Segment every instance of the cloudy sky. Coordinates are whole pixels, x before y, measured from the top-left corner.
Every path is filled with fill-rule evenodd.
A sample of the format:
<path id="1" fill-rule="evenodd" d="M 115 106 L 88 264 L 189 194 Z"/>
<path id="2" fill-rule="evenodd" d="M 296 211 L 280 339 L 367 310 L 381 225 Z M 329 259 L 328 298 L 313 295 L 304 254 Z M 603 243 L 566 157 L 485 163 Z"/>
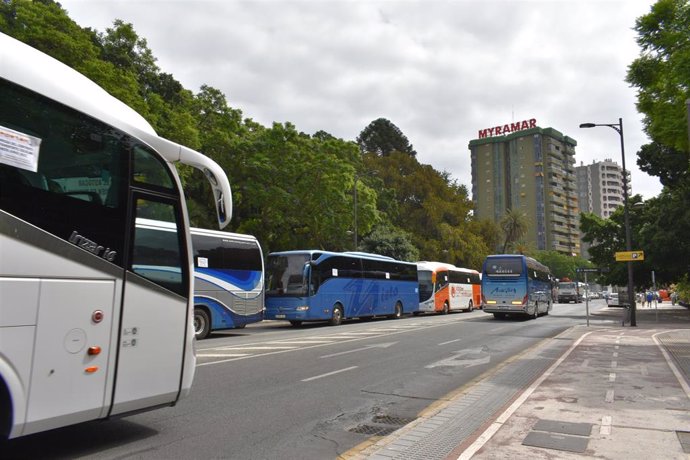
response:
<path id="1" fill-rule="evenodd" d="M 472 188 L 468 144 L 484 128 L 535 118 L 539 127 L 551 127 L 577 140 L 576 164 L 611 159 L 621 164 L 620 137 L 611 128 L 579 129 L 580 122 L 615 123 L 623 117 L 627 168 L 632 172 L 632 191 L 650 199 L 661 191 L 659 180 L 639 171 L 636 164 L 638 147 L 648 142 L 635 107 L 636 91 L 624 81 L 628 65 L 640 54 L 633 29 L 636 18 L 650 11 L 652 0 L 502 0 L 360 0 L 245 1 L 225 0 L 60 0 L 62 5 L 79 25 L 103 31 L 117 19 L 132 23 L 139 36 L 146 39 L 161 68 L 195 92 L 204 83 L 222 90 L 233 108 L 268 127 L 274 122 L 292 122 L 299 130 L 310 134 L 322 130 L 351 141 L 372 121 L 383 116 L 399 127 L 416 149 L 419 161 L 449 172 L 458 182 Z"/>

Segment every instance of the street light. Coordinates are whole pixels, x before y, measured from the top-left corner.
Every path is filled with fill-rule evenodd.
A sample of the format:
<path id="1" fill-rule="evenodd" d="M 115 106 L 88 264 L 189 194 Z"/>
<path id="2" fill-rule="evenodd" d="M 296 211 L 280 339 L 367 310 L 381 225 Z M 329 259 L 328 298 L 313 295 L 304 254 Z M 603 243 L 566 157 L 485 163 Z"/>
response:
<path id="1" fill-rule="evenodd" d="M 623 178 L 624 208 L 624 221 L 626 241 L 626 251 L 632 251 L 631 231 L 629 217 L 629 204 L 628 181 L 627 172 L 625 164 L 624 138 L 623 131 L 623 125 L 622 118 L 619 118 L 619 123 L 615 124 L 605 124 L 583 123 L 578 126 L 581 128 L 591 128 L 601 126 L 607 126 L 617 131 L 620 137 L 622 161 Z M 630 326 L 637 326 L 636 321 L 636 304 L 634 296 L 633 275 L 633 261 L 627 261 L 628 281 L 628 298 L 631 305 Z"/>

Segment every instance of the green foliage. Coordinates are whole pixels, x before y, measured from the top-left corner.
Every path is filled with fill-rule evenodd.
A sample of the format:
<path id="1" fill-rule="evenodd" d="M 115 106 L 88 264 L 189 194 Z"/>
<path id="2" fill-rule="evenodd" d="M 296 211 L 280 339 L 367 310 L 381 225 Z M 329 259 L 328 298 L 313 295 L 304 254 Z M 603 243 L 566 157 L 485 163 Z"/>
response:
<path id="1" fill-rule="evenodd" d="M 558 279 L 568 278 L 572 280 L 583 280 L 584 278 L 576 272 L 576 268 L 592 268 L 592 263 L 581 257 L 575 257 L 564 254 L 557 251 L 537 251 L 531 255 L 537 260 L 549 267 L 553 276 Z M 587 281 L 595 281 L 596 277 L 589 275 Z"/>
<path id="2" fill-rule="evenodd" d="M 467 189 L 449 178 L 449 174 L 438 172 L 428 165 L 422 165 L 413 157 L 404 153 L 395 151 L 386 156 L 380 156 L 375 153 L 366 153 L 362 156 L 366 171 L 376 171 L 376 176 L 382 181 L 376 190 L 379 196 L 379 209 L 384 219 L 408 233 L 413 243 L 419 250 L 419 257 L 423 260 L 441 261 L 470 268 L 478 268 L 491 251 L 480 231 L 483 227 L 475 223 L 471 215 L 472 203 L 468 196 Z"/>
<path id="3" fill-rule="evenodd" d="M 502 249 L 502 253 L 507 253 L 509 246 L 515 244 L 523 237 L 527 230 L 528 226 L 527 218 L 525 214 L 519 211 L 508 209 L 499 224 L 504 236 L 504 243 Z"/>
<path id="4" fill-rule="evenodd" d="M 684 152 L 688 152 L 688 141 L 685 102 L 690 96 L 690 6 L 686 0 L 659 0 L 652 7 L 650 13 L 637 19 L 635 29 L 638 34 L 637 42 L 643 52 L 628 68 L 627 81 L 638 89 L 638 98 L 637 107 L 645 116 L 644 122 L 645 130 L 653 141 L 671 148 Z"/>
<path id="5" fill-rule="evenodd" d="M 361 242 L 360 249 L 365 252 L 383 255 L 406 261 L 415 261 L 419 260 L 419 253 L 416 247 L 412 243 L 408 234 L 402 230 L 394 227 L 390 227 L 382 225 L 376 228 L 365 238 Z"/>
<path id="6" fill-rule="evenodd" d="M 360 134 L 356 139 L 362 153 L 369 153 L 381 156 L 387 156 L 394 152 L 398 152 L 405 153 L 413 157 L 416 156 L 416 152 L 406 137 L 398 127 L 388 120 L 384 118 L 380 118 L 371 122 Z"/>

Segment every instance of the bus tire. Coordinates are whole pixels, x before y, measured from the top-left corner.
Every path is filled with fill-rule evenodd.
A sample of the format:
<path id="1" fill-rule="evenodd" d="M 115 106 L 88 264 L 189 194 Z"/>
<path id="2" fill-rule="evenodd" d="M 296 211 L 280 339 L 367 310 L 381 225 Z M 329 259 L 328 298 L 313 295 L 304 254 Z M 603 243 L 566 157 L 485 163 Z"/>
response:
<path id="1" fill-rule="evenodd" d="M 532 313 L 529 317 L 531 319 L 537 319 L 539 315 L 538 316 L 539 307 L 538 303 L 535 303 L 533 312 Z"/>
<path id="2" fill-rule="evenodd" d="M 445 301 L 443 307 L 442 311 L 440 312 L 444 315 L 447 315 L 449 312 L 449 305 L 448 301 Z"/>
<path id="3" fill-rule="evenodd" d="M 329 325 L 333 326 L 337 326 L 341 324 L 343 319 L 343 308 L 341 304 L 336 304 L 333 308 L 332 315 L 331 319 L 329 321 Z"/>
<path id="4" fill-rule="evenodd" d="M 398 301 L 399 302 L 396 302 L 394 311 L 393 315 L 390 316 L 391 319 L 399 319 L 402 317 L 403 313 L 403 308 L 402 304 Z"/>
<path id="5" fill-rule="evenodd" d="M 472 312 L 474 308 L 473 303 L 474 302 L 470 299 L 468 303 L 468 309 L 467 307 L 466 312 Z"/>
<path id="6" fill-rule="evenodd" d="M 300 327 L 302 325 L 302 321 L 296 320 L 291 320 L 289 321 L 291 325 L 291 326 L 296 327 Z"/>
<path id="7" fill-rule="evenodd" d="M 0 443 L 8 439 L 9 437 L 12 426 L 12 403 L 9 391 L 3 379 L 0 377 Z"/>
<path id="8" fill-rule="evenodd" d="M 193 321 L 196 339 L 199 340 L 203 340 L 209 335 L 211 326 L 210 318 L 207 312 L 202 308 L 195 307 L 194 312 L 194 321 Z"/>
<path id="9" fill-rule="evenodd" d="M 493 313 L 495 319 L 504 319 L 505 317 L 505 313 Z"/>

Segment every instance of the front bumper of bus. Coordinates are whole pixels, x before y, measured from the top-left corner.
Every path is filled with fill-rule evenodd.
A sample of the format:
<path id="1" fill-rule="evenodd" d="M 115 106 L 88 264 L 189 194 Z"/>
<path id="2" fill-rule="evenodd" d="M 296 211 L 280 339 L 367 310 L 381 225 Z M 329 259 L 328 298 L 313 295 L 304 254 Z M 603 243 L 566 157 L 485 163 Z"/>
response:
<path id="1" fill-rule="evenodd" d="M 264 312 L 264 319 L 269 320 L 279 320 L 302 321 L 314 320 L 312 319 L 309 306 L 298 306 L 294 307 L 290 306 L 270 307 L 267 306 Z"/>

